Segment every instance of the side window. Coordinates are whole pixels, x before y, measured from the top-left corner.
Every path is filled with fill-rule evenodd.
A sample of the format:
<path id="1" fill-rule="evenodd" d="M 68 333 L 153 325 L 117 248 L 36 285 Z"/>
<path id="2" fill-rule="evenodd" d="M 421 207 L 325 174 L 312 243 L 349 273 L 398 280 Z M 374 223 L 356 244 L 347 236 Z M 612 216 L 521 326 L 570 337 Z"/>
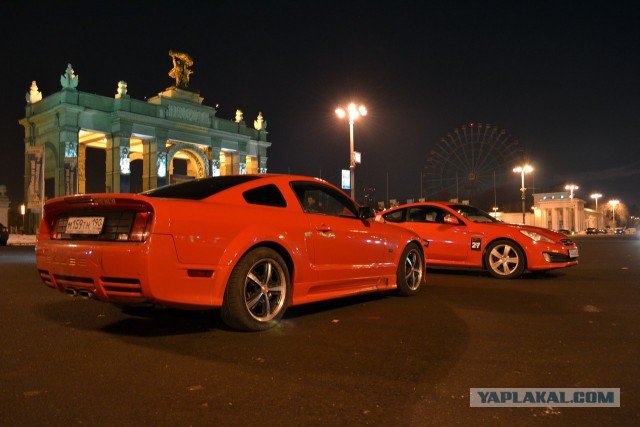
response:
<path id="1" fill-rule="evenodd" d="M 270 184 L 264 186 L 249 190 L 243 193 L 244 198 L 247 203 L 252 204 L 276 207 L 286 207 L 287 205 L 284 197 L 276 185 Z"/>
<path id="2" fill-rule="evenodd" d="M 384 219 L 388 222 L 395 223 L 400 223 L 405 221 L 405 215 L 406 211 L 405 209 L 401 209 L 389 213 L 384 215 L 383 214 Z"/>
<path id="3" fill-rule="evenodd" d="M 434 207 L 432 207 L 427 214 L 427 222 L 444 223 L 444 217 L 450 213 L 440 208 Z"/>
<path id="4" fill-rule="evenodd" d="M 444 216 L 448 213 L 443 210 L 437 207 L 427 206 L 419 206 L 410 208 L 408 217 L 408 221 L 412 222 L 435 223 L 444 223 Z"/>
<path id="5" fill-rule="evenodd" d="M 357 218 L 357 209 L 351 200 L 344 194 L 329 187 L 318 184 L 308 183 L 292 183 L 292 187 L 299 201 L 304 212 L 309 213 L 336 216 L 353 218 Z"/>
<path id="6" fill-rule="evenodd" d="M 420 207 L 413 207 L 409 209 L 409 215 L 408 220 L 411 222 L 431 222 L 433 221 L 428 221 L 428 208 Z"/>

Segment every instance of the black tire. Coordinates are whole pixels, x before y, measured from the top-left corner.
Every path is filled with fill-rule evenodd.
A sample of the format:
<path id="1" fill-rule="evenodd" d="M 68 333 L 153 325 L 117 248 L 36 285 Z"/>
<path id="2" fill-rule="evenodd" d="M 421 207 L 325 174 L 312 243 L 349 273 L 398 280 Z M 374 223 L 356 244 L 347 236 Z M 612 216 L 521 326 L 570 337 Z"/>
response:
<path id="1" fill-rule="evenodd" d="M 519 245 L 509 240 L 498 240 L 490 245 L 485 252 L 485 266 L 488 272 L 494 277 L 502 279 L 511 279 L 519 277 L 524 273 L 526 266 L 526 259 L 524 253 Z"/>
<path id="2" fill-rule="evenodd" d="M 222 320 L 232 328 L 245 331 L 262 331 L 272 328 L 284 314 L 290 299 L 290 275 L 286 264 L 281 256 L 275 251 L 269 248 L 256 248 L 243 256 L 232 271 L 225 292 L 221 313 Z"/>
<path id="3" fill-rule="evenodd" d="M 421 288 L 424 271 L 424 257 L 418 245 L 414 243 L 409 243 L 403 251 L 398 264 L 397 275 L 397 294 L 403 296 L 411 296 L 417 294 Z"/>

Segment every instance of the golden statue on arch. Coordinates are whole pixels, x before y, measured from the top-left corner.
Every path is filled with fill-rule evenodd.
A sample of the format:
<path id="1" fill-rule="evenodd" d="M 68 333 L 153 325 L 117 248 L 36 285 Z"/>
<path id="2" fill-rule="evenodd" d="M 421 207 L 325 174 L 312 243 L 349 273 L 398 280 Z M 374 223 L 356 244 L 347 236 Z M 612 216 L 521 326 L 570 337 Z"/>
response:
<path id="1" fill-rule="evenodd" d="M 170 50 L 168 54 L 172 57 L 174 68 L 167 74 L 171 77 L 175 79 L 175 87 L 181 89 L 188 89 L 190 76 L 193 72 L 190 68 L 193 64 L 193 59 L 187 54 Z"/>

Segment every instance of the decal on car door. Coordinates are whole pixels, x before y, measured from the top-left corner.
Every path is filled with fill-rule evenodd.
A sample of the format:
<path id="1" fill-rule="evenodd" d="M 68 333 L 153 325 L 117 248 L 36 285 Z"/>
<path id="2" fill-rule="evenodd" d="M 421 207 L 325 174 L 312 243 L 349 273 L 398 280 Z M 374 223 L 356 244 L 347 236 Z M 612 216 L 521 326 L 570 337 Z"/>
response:
<path id="1" fill-rule="evenodd" d="M 480 251 L 481 249 L 481 243 L 482 239 L 479 237 L 472 237 L 471 240 L 471 250 L 474 251 Z"/>

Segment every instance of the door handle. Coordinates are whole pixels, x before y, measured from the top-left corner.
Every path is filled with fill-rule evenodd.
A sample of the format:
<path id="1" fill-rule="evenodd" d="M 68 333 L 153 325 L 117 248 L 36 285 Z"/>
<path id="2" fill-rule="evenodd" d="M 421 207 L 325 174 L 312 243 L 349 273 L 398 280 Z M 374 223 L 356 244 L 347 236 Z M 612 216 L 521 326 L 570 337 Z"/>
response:
<path id="1" fill-rule="evenodd" d="M 321 237 L 328 238 L 335 238 L 335 234 L 331 231 L 331 227 L 325 224 L 321 224 L 321 225 L 316 226 L 316 230 L 319 234 Z"/>

